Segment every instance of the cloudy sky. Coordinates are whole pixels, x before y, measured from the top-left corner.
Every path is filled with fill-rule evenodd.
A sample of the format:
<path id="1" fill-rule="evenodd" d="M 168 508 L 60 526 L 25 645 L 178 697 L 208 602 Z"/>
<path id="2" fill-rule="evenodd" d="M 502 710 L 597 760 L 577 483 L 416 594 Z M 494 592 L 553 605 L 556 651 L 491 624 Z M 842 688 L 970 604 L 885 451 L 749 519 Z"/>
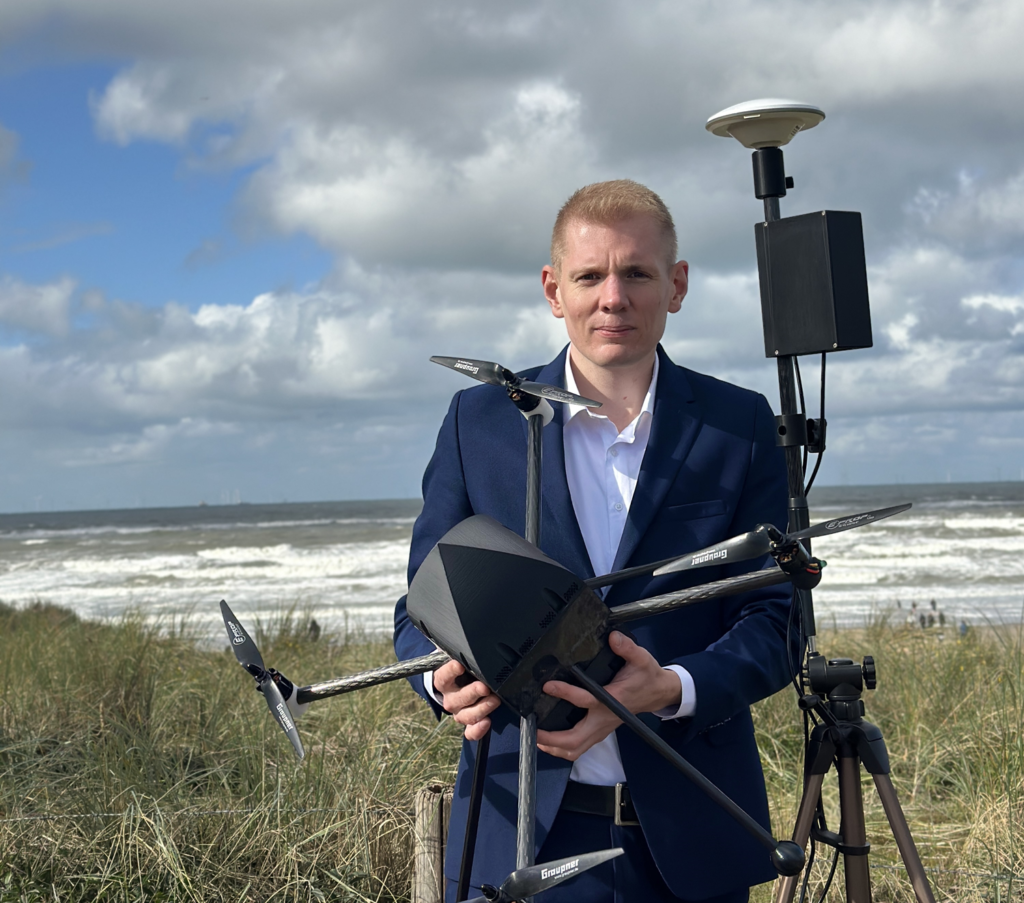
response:
<path id="1" fill-rule="evenodd" d="M 553 216 L 571 190 L 591 181 L 630 176 L 662 193 L 677 219 L 682 252 L 692 265 L 691 296 L 670 323 L 665 345 L 678 362 L 777 396 L 774 362 L 764 359 L 752 237 L 761 209 L 752 192 L 748 150 L 703 130 L 708 115 L 742 100 L 779 95 L 816 103 L 828 119 L 786 148 L 787 169 L 798 185 L 783 202 L 784 216 L 825 208 L 863 212 L 875 346 L 829 359 L 830 446 L 819 479 L 824 483 L 1022 479 L 1024 441 L 1024 4 L 1010 0 L 883 0 L 834 5 L 808 0 L 648 3 L 642 13 L 622 0 L 492 2 L 296 0 L 3 0 L 0 20 L 0 511 L 415 496 L 446 402 L 463 381 L 426 361 L 430 354 L 468 355 L 522 367 L 548 360 L 563 344 L 561 324 L 549 315 L 538 284 Z M 817 382 L 817 360 L 805 359 L 805 381 Z"/>

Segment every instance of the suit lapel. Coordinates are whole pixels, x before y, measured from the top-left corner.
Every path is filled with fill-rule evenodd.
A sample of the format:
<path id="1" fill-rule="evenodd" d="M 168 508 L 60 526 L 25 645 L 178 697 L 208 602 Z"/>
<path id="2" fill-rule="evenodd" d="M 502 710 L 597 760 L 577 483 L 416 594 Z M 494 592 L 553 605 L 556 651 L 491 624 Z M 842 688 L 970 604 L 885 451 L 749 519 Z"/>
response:
<path id="1" fill-rule="evenodd" d="M 612 570 L 622 569 L 626 566 L 673 483 L 700 430 L 702 416 L 684 372 L 671 362 L 659 344 L 660 369 L 650 436 L 627 519 Z"/>
<path id="2" fill-rule="evenodd" d="M 594 576 L 592 565 L 576 518 L 566 477 L 562 427 L 567 408 L 564 404 L 553 403 L 554 419 L 543 429 L 542 448 L 542 518 L 541 545 L 545 552 L 580 577 L 587 578 Z M 566 348 L 533 378 L 538 382 L 565 388 L 564 375 Z M 528 431 L 526 418 L 522 418 L 524 441 Z"/>

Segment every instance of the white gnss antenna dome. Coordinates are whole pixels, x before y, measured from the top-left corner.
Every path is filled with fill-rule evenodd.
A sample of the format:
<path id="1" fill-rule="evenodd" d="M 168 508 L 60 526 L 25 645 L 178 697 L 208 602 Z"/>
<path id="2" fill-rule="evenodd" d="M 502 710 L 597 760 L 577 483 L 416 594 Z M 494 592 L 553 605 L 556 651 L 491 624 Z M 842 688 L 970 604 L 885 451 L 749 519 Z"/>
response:
<path id="1" fill-rule="evenodd" d="M 714 135 L 735 138 L 747 148 L 756 149 L 784 146 L 800 131 L 814 127 L 825 118 L 825 113 L 816 106 L 789 100 L 777 99 L 758 99 L 737 104 L 715 114 L 707 120 L 706 129 Z"/>

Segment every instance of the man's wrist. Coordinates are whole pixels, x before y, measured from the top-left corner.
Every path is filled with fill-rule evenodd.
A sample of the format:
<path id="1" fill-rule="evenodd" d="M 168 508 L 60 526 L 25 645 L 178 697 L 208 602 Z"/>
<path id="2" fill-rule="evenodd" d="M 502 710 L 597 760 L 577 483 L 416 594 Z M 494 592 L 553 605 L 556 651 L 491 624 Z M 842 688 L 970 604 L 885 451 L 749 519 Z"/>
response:
<path id="1" fill-rule="evenodd" d="M 660 683 L 664 689 L 659 695 L 662 703 L 659 707 L 659 711 L 667 709 L 677 710 L 682 701 L 682 685 L 677 675 L 668 668 L 662 667 L 660 677 Z"/>
<path id="2" fill-rule="evenodd" d="M 696 691 L 693 679 L 689 672 L 680 665 L 669 665 L 662 668 L 664 672 L 672 674 L 679 695 L 675 697 L 679 702 L 675 705 L 669 705 L 652 713 L 664 720 L 671 720 L 686 717 L 690 717 L 696 712 Z"/>
<path id="3" fill-rule="evenodd" d="M 427 671 L 422 674 L 423 680 L 424 690 L 431 700 L 432 700 L 439 706 L 443 708 L 443 694 L 434 687 L 433 678 L 433 672 Z"/>

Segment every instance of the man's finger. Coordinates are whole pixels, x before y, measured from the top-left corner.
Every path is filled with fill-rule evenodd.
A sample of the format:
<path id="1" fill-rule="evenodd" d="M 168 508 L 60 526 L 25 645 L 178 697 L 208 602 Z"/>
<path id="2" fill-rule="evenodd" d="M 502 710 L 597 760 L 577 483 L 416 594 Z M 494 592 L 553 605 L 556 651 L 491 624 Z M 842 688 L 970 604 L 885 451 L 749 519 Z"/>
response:
<path id="1" fill-rule="evenodd" d="M 443 703 L 446 710 L 453 713 L 475 704 L 480 700 L 492 695 L 490 690 L 482 681 L 476 681 L 462 689 L 453 689 L 443 693 Z"/>
<path id="2" fill-rule="evenodd" d="M 457 688 L 456 679 L 465 673 L 465 668 L 461 663 L 455 660 L 451 660 L 440 667 L 433 672 L 433 682 L 435 689 L 442 693 L 447 692 L 451 692 Z"/>
<path id="3" fill-rule="evenodd" d="M 555 732 L 538 730 L 537 735 L 537 746 L 542 751 L 557 757 L 574 761 L 595 742 L 590 737 L 590 731 L 582 726 L 584 722 L 569 730 Z"/>
<path id="4" fill-rule="evenodd" d="M 581 708 L 591 708 L 597 703 L 591 692 L 563 681 L 547 681 L 542 688 L 544 693 L 553 697 L 563 699 Z"/>
<path id="5" fill-rule="evenodd" d="M 620 631 L 612 631 L 609 637 L 609 645 L 614 653 L 629 663 L 638 664 L 645 664 L 650 654 L 647 650 L 640 646 Z"/>
<path id="6" fill-rule="evenodd" d="M 489 695 L 473 705 L 463 707 L 452 715 L 458 723 L 468 726 L 477 723 L 491 714 L 500 704 L 500 700 L 497 696 Z"/>
<path id="7" fill-rule="evenodd" d="M 580 751 L 573 749 L 566 749 L 559 747 L 549 746 L 538 742 L 537 746 L 539 750 L 555 757 L 570 761 L 576 761 L 584 750 Z"/>
<path id="8" fill-rule="evenodd" d="M 600 713 L 591 712 L 580 722 L 569 730 L 553 732 L 547 731 L 537 731 L 538 748 L 551 755 L 573 761 L 606 737 L 622 722 L 606 710 Z"/>
<path id="9" fill-rule="evenodd" d="M 574 748 L 580 745 L 588 731 L 579 729 L 579 725 L 565 731 L 551 731 L 537 730 L 537 746 L 547 752 L 553 749 L 567 750 Z"/>
<path id="10" fill-rule="evenodd" d="M 491 723 L 488 717 L 478 722 L 465 728 L 464 735 L 467 740 L 473 741 L 477 741 L 481 739 L 487 734 L 490 729 Z"/>

